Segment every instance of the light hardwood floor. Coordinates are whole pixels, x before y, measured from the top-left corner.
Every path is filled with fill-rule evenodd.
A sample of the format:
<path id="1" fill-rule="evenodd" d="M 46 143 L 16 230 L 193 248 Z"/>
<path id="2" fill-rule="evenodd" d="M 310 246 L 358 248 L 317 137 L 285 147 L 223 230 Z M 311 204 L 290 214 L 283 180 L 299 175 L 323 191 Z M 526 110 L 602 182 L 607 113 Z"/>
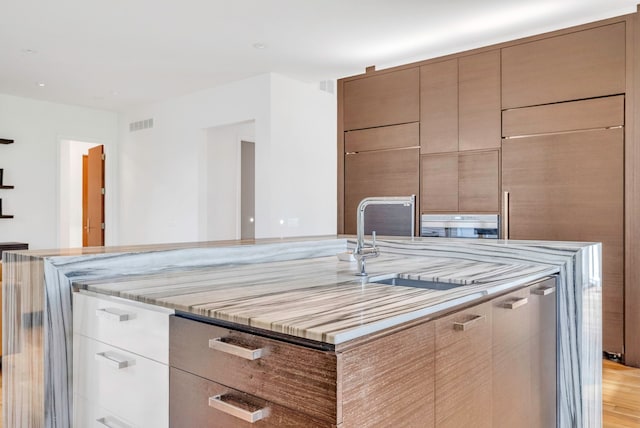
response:
<path id="1" fill-rule="evenodd" d="M 603 428 L 635 428 L 640 427 L 640 369 L 627 367 L 620 364 L 605 360 L 603 363 Z M 2 400 L 1 389 L 2 373 L 0 369 L 0 415 L 2 412 Z M 2 421 L 0 417 L 0 428 L 2 427 Z"/>
<path id="2" fill-rule="evenodd" d="M 630 427 L 640 427 L 640 369 L 627 367 L 607 360 L 603 361 L 603 427 L 607 428 Z"/>

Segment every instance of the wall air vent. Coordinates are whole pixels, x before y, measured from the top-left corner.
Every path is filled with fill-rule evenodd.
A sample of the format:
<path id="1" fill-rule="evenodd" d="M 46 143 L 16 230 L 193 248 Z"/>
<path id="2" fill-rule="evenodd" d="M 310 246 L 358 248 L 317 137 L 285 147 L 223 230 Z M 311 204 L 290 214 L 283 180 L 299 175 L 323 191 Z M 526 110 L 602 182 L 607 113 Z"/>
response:
<path id="1" fill-rule="evenodd" d="M 320 90 L 333 94 L 334 92 L 334 81 L 332 80 L 325 80 L 320 82 L 319 87 Z"/>
<path id="2" fill-rule="evenodd" d="M 146 129 L 153 128 L 154 124 L 154 119 L 152 118 L 151 118 L 139 121 L 130 123 L 129 128 L 130 132 L 138 131 Z"/>

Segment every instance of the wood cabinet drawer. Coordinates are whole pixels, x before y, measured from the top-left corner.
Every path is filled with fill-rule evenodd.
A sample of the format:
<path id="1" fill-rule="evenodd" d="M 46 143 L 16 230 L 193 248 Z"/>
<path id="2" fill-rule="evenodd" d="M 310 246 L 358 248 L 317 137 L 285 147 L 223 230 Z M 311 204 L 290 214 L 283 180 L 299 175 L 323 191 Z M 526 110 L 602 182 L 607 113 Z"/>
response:
<path id="1" fill-rule="evenodd" d="M 103 428 L 107 427 L 118 428 L 132 428 L 136 427 L 133 423 L 103 408 L 81 396 L 74 394 L 74 413 L 73 426 L 77 428 Z"/>
<path id="2" fill-rule="evenodd" d="M 81 334 L 163 363 L 168 365 L 168 348 L 169 316 L 173 311 L 165 308 L 149 305 L 108 296 L 97 296 L 93 294 L 80 292 L 74 293 L 73 328 L 75 333 Z"/>
<path id="3" fill-rule="evenodd" d="M 338 417 L 337 410 L 337 370 L 336 355 L 329 353 L 187 319 L 170 316 L 170 365 L 199 376 L 280 405 L 307 413 L 315 418 L 319 418 L 335 423 Z M 251 356 L 248 350 L 261 350 Z"/>
<path id="4" fill-rule="evenodd" d="M 488 302 L 483 304 L 474 306 L 436 320 L 435 395 L 435 415 L 437 427 L 492 427 L 492 410 L 491 399 L 492 393 L 491 370 L 491 304 Z"/>
<path id="5" fill-rule="evenodd" d="M 168 426 L 168 401 L 169 391 L 168 366 L 80 335 L 74 333 L 74 372 L 73 383 L 74 393 L 117 415 L 139 427 L 159 428 Z"/>
<path id="6" fill-rule="evenodd" d="M 225 386 L 175 368 L 170 368 L 170 389 L 171 393 L 169 410 L 170 426 L 175 428 L 188 426 L 201 428 L 272 427 L 327 427 L 336 426 L 329 422 L 316 420 L 307 415 Z"/>

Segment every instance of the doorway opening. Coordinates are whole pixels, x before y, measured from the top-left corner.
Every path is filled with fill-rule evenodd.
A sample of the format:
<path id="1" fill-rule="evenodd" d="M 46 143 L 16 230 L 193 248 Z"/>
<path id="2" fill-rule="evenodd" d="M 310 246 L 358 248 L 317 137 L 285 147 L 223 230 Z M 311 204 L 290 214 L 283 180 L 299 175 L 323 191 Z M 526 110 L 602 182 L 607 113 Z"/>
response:
<path id="1" fill-rule="evenodd" d="M 72 140 L 62 140 L 60 145 L 59 194 L 59 248 L 75 248 L 85 246 L 104 246 L 104 171 L 103 146 L 98 144 Z"/>
<path id="2" fill-rule="evenodd" d="M 255 166 L 256 162 L 255 135 L 255 121 L 251 120 L 207 129 L 203 155 L 201 163 L 202 173 L 200 178 L 202 187 L 200 194 L 201 201 L 200 222 L 200 239 L 204 240 L 255 239 L 255 225 L 259 220 L 255 214 Z"/>

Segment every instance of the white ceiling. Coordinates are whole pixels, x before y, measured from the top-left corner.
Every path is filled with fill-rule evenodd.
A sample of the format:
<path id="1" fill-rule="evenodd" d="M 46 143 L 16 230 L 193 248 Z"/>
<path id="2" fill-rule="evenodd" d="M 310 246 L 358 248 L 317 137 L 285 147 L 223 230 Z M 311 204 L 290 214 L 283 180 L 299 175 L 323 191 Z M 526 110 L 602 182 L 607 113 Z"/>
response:
<path id="1" fill-rule="evenodd" d="M 446 54 L 636 11 L 636 0 L 254 0 L 0 0 L 0 93 L 116 110 L 180 95 L 266 72 L 274 72 L 311 82 L 338 78 L 363 72 L 366 66 L 376 65 L 378 69 Z M 254 49 L 256 42 L 266 45 L 265 49 Z"/>

